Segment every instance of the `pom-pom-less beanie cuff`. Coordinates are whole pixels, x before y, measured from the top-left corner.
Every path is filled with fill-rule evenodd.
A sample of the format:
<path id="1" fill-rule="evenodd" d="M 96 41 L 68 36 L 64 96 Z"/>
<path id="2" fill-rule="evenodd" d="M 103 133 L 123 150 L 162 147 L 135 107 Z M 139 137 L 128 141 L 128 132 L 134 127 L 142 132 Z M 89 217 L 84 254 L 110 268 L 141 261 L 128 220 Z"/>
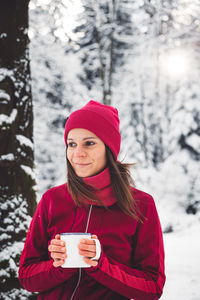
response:
<path id="1" fill-rule="evenodd" d="M 65 133 L 64 137 L 66 145 L 67 143 L 67 138 L 68 132 L 72 129 L 77 128 L 81 128 L 86 129 L 92 132 L 100 138 L 110 149 L 113 153 L 116 160 L 120 150 L 121 138 L 119 130 L 119 122 L 118 111 L 114 107 L 102 104 L 98 102 L 92 100 L 82 108 L 72 113 L 67 120 L 65 127 Z"/>

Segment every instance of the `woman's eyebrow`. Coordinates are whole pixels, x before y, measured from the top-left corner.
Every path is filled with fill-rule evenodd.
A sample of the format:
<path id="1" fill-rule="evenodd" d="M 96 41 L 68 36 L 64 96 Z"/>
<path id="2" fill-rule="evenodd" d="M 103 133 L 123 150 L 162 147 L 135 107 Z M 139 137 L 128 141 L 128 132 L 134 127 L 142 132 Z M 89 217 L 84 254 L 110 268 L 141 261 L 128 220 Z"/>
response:
<path id="1" fill-rule="evenodd" d="M 95 137 L 87 137 L 82 140 L 93 139 L 98 139 Z"/>
<path id="2" fill-rule="evenodd" d="M 95 137 L 85 137 L 87 138 L 83 138 L 83 140 L 92 139 L 98 139 Z M 67 138 L 67 140 L 75 140 L 72 138 Z"/>

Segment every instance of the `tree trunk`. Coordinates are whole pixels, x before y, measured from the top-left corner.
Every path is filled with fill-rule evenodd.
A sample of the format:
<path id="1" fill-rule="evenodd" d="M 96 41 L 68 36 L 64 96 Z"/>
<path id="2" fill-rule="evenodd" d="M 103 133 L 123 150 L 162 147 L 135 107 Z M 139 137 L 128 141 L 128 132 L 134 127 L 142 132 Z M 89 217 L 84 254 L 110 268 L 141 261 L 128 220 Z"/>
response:
<path id="1" fill-rule="evenodd" d="M 28 7 L 29 1 L 25 0 L 2 0 L 0 6 L 0 107 L 0 205 L 1 209 L 0 216 L 0 269 L 2 270 L 0 275 L 1 287 L 0 299 L 23 299 L 24 291 L 20 289 L 20 285 L 17 276 L 19 261 L 30 219 L 34 212 L 36 205 L 35 181 L 33 173 L 33 118 L 30 75 L 29 53 L 28 46 Z"/>

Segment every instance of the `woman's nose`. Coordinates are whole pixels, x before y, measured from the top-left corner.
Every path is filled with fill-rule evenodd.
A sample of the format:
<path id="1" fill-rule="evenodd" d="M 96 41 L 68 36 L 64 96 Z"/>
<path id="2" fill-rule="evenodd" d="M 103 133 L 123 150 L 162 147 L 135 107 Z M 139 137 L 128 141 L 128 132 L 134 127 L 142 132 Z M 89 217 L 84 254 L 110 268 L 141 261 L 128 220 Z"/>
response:
<path id="1" fill-rule="evenodd" d="M 86 151 L 84 150 L 82 146 L 77 146 L 75 150 L 75 155 L 78 156 L 83 156 L 81 157 L 86 156 Z"/>

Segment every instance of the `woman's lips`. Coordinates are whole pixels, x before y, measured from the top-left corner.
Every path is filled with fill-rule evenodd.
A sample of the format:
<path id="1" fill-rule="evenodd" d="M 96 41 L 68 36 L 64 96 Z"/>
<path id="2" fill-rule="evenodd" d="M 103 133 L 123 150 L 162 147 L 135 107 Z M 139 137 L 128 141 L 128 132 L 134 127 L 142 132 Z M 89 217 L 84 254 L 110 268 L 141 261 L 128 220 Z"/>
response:
<path id="1" fill-rule="evenodd" d="M 76 165 L 82 167 L 90 165 L 92 163 L 83 164 L 85 163 L 73 163 Z"/>

